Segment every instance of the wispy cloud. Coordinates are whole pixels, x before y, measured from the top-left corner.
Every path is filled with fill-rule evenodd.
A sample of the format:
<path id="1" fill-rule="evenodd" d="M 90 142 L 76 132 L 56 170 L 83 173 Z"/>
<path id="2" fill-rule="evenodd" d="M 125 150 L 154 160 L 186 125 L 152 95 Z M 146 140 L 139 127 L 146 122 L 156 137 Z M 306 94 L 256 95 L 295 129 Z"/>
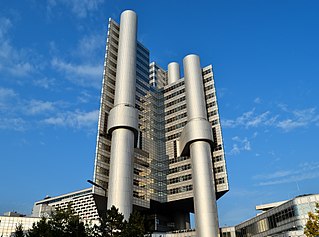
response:
<path id="1" fill-rule="evenodd" d="M 69 63 L 57 58 L 53 58 L 51 62 L 51 64 L 54 68 L 63 73 L 66 77 L 68 79 L 74 83 L 79 84 L 83 86 L 90 87 L 94 87 L 98 88 L 100 87 L 100 83 L 102 76 L 102 65 L 96 64 L 98 65 L 82 64 L 75 64 Z"/>
<path id="2" fill-rule="evenodd" d="M 65 5 L 66 7 L 70 8 L 71 12 L 73 12 L 77 17 L 82 18 L 86 18 L 90 11 L 91 12 L 97 10 L 101 3 L 103 3 L 103 0 L 48 0 L 48 8 L 51 12 L 52 8 L 53 8 L 59 4 Z"/>
<path id="3" fill-rule="evenodd" d="M 278 185 L 279 184 L 292 183 L 300 181 L 312 179 L 319 178 L 319 162 L 314 162 L 310 163 L 306 162 L 308 163 L 303 163 L 299 164 L 297 168 L 292 170 L 280 170 L 273 172 L 269 174 L 262 174 L 254 176 L 253 179 L 258 180 L 260 180 L 258 184 L 260 186 Z"/>
<path id="4" fill-rule="evenodd" d="M 4 117 L 0 118 L 0 129 L 5 130 L 23 131 L 26 129 L 26 121 L 21 118 L 2 118 Z"/>
<path id="5" fill-rule="evenodd" d="M 45 78 L 33 80 L 33 84 L 38 87 L 44 88 L 45 89 L 49 89 L 53 87 L 55 85 L 56 81 L 55 79 L 51 79 L 44 77 Z"/>
<path id="6" fill-rule="evenodd" d="M 26 104 L 25 108 L 26 113 L 29 114 L 33 115 L 46 113 L 55 109 L 54 103 L 49 101 L 33 100 L 32 100 Z"/>
<path id="7" fill-rule="evenodd" d="M 10 18 L 0 17 L 0 27 L 1 25 L 0 32 L 0 70 L 11 75 L 20 77 L 29 75 L 33 71 L 35 70 L 35 66 L 33 64 L 29 59 L 29 55 L 33 54 L 32 50 L 26 49 L 19 49 L 14 47 L 11 42 L 9 35 L 9 29 L 13 26 Z"/>
<path id="8" fill-rule="evenodd" d="M 247 128 L 254 128 L 262 126 L 267 127 L 272 127 L 279 128 L 286 132 L 290 131 L 297 128 L 303 127 L 307 127 L 311 125 L 319 125 L 319 115 L 316 111 L 316 108 L 295 109 L 290 111 L 287 106 L 280 104 L 277 106 L 281 109 L 281 113 L 273 113 L 269 110 L 261 113 L 257 113 L 255 108 L 249 111 L 245 112 L 241 115 L 234 119 L 226 119 L 222 120 L 222 126 L 228 128 L 242 127 Z"/>
<path id="9" fill-rule="evenodd" d="M 285 131 L 289 131 L 300 127 L 306 127 L 310 125 L 310 124 L 314 124 L 318 125 L 319 119 L 319 114 L 317 113 L 315 108 L 306 108 L 308 109 L 297 110 L 293 110 L 291 113 L 291 118 L 288 118 L 278 122 L 277 126 Z"/>
<path id="10" fill-rule="evenodd" d="M 58 126 L 64 126 L 75 128 L 80 128 L 87 127 L 85 128 L 91 127 L 97 123 L 99 111 L 98 110 L 95 110 L 87 112 L 77 111 L 71 111 L 63 113 L 60 113 L 56 116 L 44 119 L 43 122 L 47 124 Z"/>
<path id="11" fill-rule="evenodd" d="M 222 126 L 224 127 L 228 127 L 232 128 L 240 126 L 247 128 L 260 126 L 261 125 L 266 125 L 268 126 L 274 124 L 277 119 L 277 116 L 271 116 L 271 115 L 270 111 L 267 111 L 260 114 L 255 113 L 255 108 L 252 109 L 252 110 L 245 112 L 241 115 L 238 117 L 234 119 L 228 119 L 222 120 Z"/>
<path id="12" fill-rule="evenodd" d="M 229 154 L 232 155 L 236 155 L 242 152 L 243 151 L 249 151 L 251 150 L 251 146 L 250 142 L 246 137 L 242 139 L 240 137 L 236 136 L 231 139 L 235 142 L 233 145 L 231 150 Z"/>

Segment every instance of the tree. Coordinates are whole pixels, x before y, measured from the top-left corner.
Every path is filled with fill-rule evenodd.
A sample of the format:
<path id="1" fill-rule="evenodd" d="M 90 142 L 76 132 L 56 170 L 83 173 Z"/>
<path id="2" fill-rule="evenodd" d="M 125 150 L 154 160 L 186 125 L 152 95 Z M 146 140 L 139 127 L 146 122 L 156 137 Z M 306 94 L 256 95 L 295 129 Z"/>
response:
<path id="1" fill-rule="evenodd" d="M 120 211 L 114 206 L 112 206 L 111 209 L 107 210 L 102 216 L 100 219 L 100 224 L 99 228 L 101 232 L 103 237 L 120 237 L 123 230 L 124 224 L 123 219 L 124 221 L 124 215 L 118 212 Z"/>
<path id="2" fill-rule="evenodd" d="M 27 236 L 30 237 L 53 237 L 52 235 L 51 228 L 47 221 L 47 218 L 43 217 L 42 217 L 40 221 L 36 223 L 33 223 L 33 225 L 31 229 L 28 232 Z"/>
<path id="3" fill-rule="evenodd" d="M 70 204 L 66 210 L 58 209 L 52 213 L 50 219 L 43 217 L 39 222 L 35 223 L 31 229 L 29 230 L 28 237 L 58 237 L 56 236 L 63 237 L 88 237 L 84 223 L 80 220 L 79 216 L 76 215 L 72 209 Z"/>
<path id="4" fill-rule="evenodd" d="M 134 212 L 130 215 L 129 220 L 128 222 L 125 222 L 122 237 L 133 237 L 131 236 L 138 237 L 143 237 L 145 233 L 144 221 L 144 217 L 138 212 L 136 211 L 132 211 Z"/>
<path id="5" fill-rule="evenodd" d="M 309 212 L 308 214 L 308 218 L 309 218 L 306 224 L 306 226 L 304 230 L 304 234 L 308 237 L 315 237 L 319 236 L 319 203 L 316 203 L 316 208 L 315 213 Z"/>
<path id="6" fill-rule="evenodd" d="M 23 227 L 22 223 L 18 223 L 20 224 L 16 225 L 14 236 L 15 237 L 24 237 L 24 234 Z"/>

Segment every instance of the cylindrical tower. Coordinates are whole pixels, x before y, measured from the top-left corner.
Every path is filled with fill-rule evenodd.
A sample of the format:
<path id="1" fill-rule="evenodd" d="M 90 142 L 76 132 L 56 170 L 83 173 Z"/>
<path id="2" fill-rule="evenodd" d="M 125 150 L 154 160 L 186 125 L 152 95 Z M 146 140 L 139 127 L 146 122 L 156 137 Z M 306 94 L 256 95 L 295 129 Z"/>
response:
<path id="1" fill-rule="evenodd" d="M 189 149 L 191 160 L 194 201 L 197 237 L 218 237 L 219 230 L 215 191 L 215 187 L 213 179 L 211 155 L 211 144 L 209 140 L 209 136 L 205 136 L 197 135 L 195 130 L 206 130 L 207 134 L 211 128 L 207 120 L 207 116 L 204 89 L 199 57 L 196 55 L 188 55 L 183 59 L 187 110 L 188 126 L 185 127 L 186 134 L 191 134 L 187 142 Z"/>
<path id="2" fill-rule="evenodd" d="M 180 68 L 178 63 L 174 62 L 173 62 L 169 64 L 168 65 L 168 84 L 174 83 L 175 82 L 180 79 Z"/>
<path id="3" fill-rule="evenodd" d="M 119 212 L 123 214 L 127 221 L 132 211 L 133 195 L 133 170 L 134 148 L 134 139 L 136 139 L 138 124 L 137 112 L 135 108 L 136 74 L 136 59 L 137 17 L 135 12 L 128 10 L 121 13 L 117 64 L 116 81 L 114 101 L 114 107 L 110 112 L 108 122 L 108 133 L 112 134 L 111 143 L 110 170 L 109 176 L 108 195 L 107 209 L 111 208 L 113 204 L 117 208 L 119 208 Z"/>

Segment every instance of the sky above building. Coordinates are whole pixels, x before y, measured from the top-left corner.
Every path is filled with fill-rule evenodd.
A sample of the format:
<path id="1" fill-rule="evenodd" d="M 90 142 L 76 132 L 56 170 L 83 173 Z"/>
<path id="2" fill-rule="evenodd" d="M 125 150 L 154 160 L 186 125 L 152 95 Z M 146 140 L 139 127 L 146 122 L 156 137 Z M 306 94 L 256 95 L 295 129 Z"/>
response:
<path id="1" fill-rule="evenodd" d="M 93 179 L 93 173 L 98 115 L 108 20 L 109 16 L 118 22 L 120 13 L 128 8 L 136 11 L 139 19 L 138 38 L 151 52 L 151 60 L 166 68 L 168 63 L 175 61 L 180 63 L 187 54 L 194 53 L 201 56 L 201 66 L 213 65 L 220 114 L 225 147 L 230 190 L 218 203 L 221 226 L 237 224 L 255 215 L 254 206 L 265 203 L 286 200 L 305 193 L 319 193 L 319 77 L 319 2 L 315 0 L 301 1 L 289 0 L 265 0 L 219 1 L 213 0 L 179 1 L 49 0 L 45 1 L 29 0 L 3 0 L 0 4 L 0 178 L 1 182 L 0 201 L 0 214 L 7 211 L 16 211 L 30 214 L 34 202 L 48 195 L 53 196 L 89 187 L 86 179 Z"/>

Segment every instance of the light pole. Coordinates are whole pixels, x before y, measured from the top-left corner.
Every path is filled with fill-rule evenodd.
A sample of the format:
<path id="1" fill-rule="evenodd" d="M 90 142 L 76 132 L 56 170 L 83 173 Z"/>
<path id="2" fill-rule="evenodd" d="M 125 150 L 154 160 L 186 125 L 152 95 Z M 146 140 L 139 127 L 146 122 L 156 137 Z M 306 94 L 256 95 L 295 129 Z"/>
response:
<path id="1" fill-rule="evenodd" d="M 102 186 L 90 180 L 87 180 L 88 183 L 92 184 L 92 185 L 102 189 L 104 191 L 105 197 L 105 212 L 107 209 L 107 192 L 106 188 L 105 188 Z"/>

